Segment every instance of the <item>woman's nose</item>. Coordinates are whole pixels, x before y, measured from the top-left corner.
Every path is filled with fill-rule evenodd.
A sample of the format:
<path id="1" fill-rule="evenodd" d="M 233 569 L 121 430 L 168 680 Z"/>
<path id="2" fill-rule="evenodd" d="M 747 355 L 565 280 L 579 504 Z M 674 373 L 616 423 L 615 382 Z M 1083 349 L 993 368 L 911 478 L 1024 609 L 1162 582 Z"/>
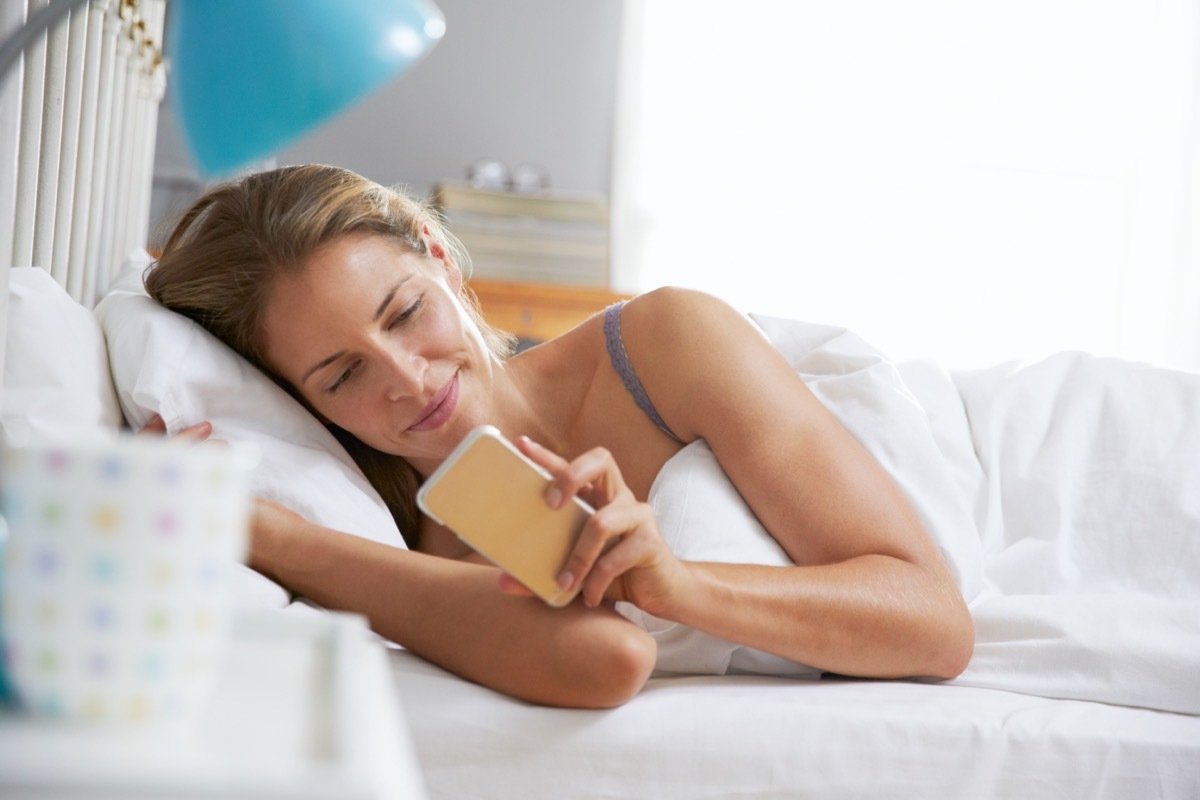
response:
<path id="1" fill-rule="evenodd" d="M 428 368 L 428 361 L 418 354 L 388 352 L 385 357 L 386 391 L 389 401 L 395 401 L 418 395 L 423 391 Z"/>

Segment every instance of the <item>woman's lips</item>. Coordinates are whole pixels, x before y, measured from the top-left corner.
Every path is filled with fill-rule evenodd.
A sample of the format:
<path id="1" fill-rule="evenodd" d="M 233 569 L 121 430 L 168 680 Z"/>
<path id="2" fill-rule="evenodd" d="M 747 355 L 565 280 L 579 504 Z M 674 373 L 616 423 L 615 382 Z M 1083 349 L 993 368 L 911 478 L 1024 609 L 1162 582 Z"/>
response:
<path id="1" fill-rule="evenodd" d="M 458 392 L 458 372 L 442 387 L 438 391 L 427 406 L 422 410 L 416 422 L 411 425 L 407 430 L 416 432 L 436 429 L 449 420 L 457 406 Z"/>

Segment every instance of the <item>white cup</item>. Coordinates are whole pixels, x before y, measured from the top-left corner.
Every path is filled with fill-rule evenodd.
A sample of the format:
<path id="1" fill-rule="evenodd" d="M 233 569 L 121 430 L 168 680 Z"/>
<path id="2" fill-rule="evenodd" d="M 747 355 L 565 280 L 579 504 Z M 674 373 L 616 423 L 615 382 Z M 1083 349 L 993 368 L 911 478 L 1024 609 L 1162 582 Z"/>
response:
<path id="1" fill-rule="evenodd" d="M 106 443 L 5 445 L 0 466 L 0 498 L 9 533 L 5 554 L 2 609 L 7 673 L 21 706 L 35 714 L 112 723 L 180 722 L 199 708 L 213 680 L 228 630 L 234 573 L 245 554 L 249 503 L 248 474 L 255 457 L 240 448 L 196 447 L 154 438 L 129 437 Z"/>

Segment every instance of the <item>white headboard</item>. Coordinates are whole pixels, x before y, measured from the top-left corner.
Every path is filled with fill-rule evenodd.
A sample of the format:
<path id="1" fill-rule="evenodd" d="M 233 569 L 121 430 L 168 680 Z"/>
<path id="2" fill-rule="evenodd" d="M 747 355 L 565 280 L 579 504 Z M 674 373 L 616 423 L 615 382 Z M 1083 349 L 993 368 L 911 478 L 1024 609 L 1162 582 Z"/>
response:
<path id="1" fill-rule="evenodd" d="M 0 77 L 0 221 L 13 220 L 13 225 L 0 223 L 0 309 L 7 324 L 8 270 L 13 266 L 45 267 L 72 296 L 90 308 L 129 252 L 146 245 L 158 109 L 166 85 L 161 46 L 166 0 L 92 0 L 79 7 L 27 47 L 19 67 Z M 30 14 L 45 6 L 48 0 L 3 0 L 0 4 L 0 38 L 18 29 Z M 2 373 L 6 325 L 0 325 L 0 369 Z"/>

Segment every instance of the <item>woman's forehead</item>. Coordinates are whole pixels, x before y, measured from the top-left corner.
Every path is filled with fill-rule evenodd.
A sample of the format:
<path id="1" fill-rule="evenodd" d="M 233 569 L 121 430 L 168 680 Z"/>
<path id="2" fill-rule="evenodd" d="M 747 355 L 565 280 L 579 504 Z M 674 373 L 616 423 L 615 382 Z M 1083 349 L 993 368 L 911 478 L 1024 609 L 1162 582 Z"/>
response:
<path id="1" fill-rule="evenodd" d="M 354 265 L 379 263 L 382 267 L 394 262 L 421 258 L 408 242 L 386 234 L 368 232 L 345 234 L 319 246 L 300 266 L 302 272 L 308 265 L 319 264 L 327 267 L 339 264 Z"/>
<path id="2" fill-rule="evenodd" d="M 424 268 L 422 255 L 414 252 L 404 243 L 389 237 L 378 235 L 341 237 L 328 243 L 314 252 L 294 269 L 278 272 L 268 292 L 269 298 L 285 287 L 301 291 L 317 291 L 342 290 L 351 286 L 391 282 L 406 275 L 416 274 Z"/>

